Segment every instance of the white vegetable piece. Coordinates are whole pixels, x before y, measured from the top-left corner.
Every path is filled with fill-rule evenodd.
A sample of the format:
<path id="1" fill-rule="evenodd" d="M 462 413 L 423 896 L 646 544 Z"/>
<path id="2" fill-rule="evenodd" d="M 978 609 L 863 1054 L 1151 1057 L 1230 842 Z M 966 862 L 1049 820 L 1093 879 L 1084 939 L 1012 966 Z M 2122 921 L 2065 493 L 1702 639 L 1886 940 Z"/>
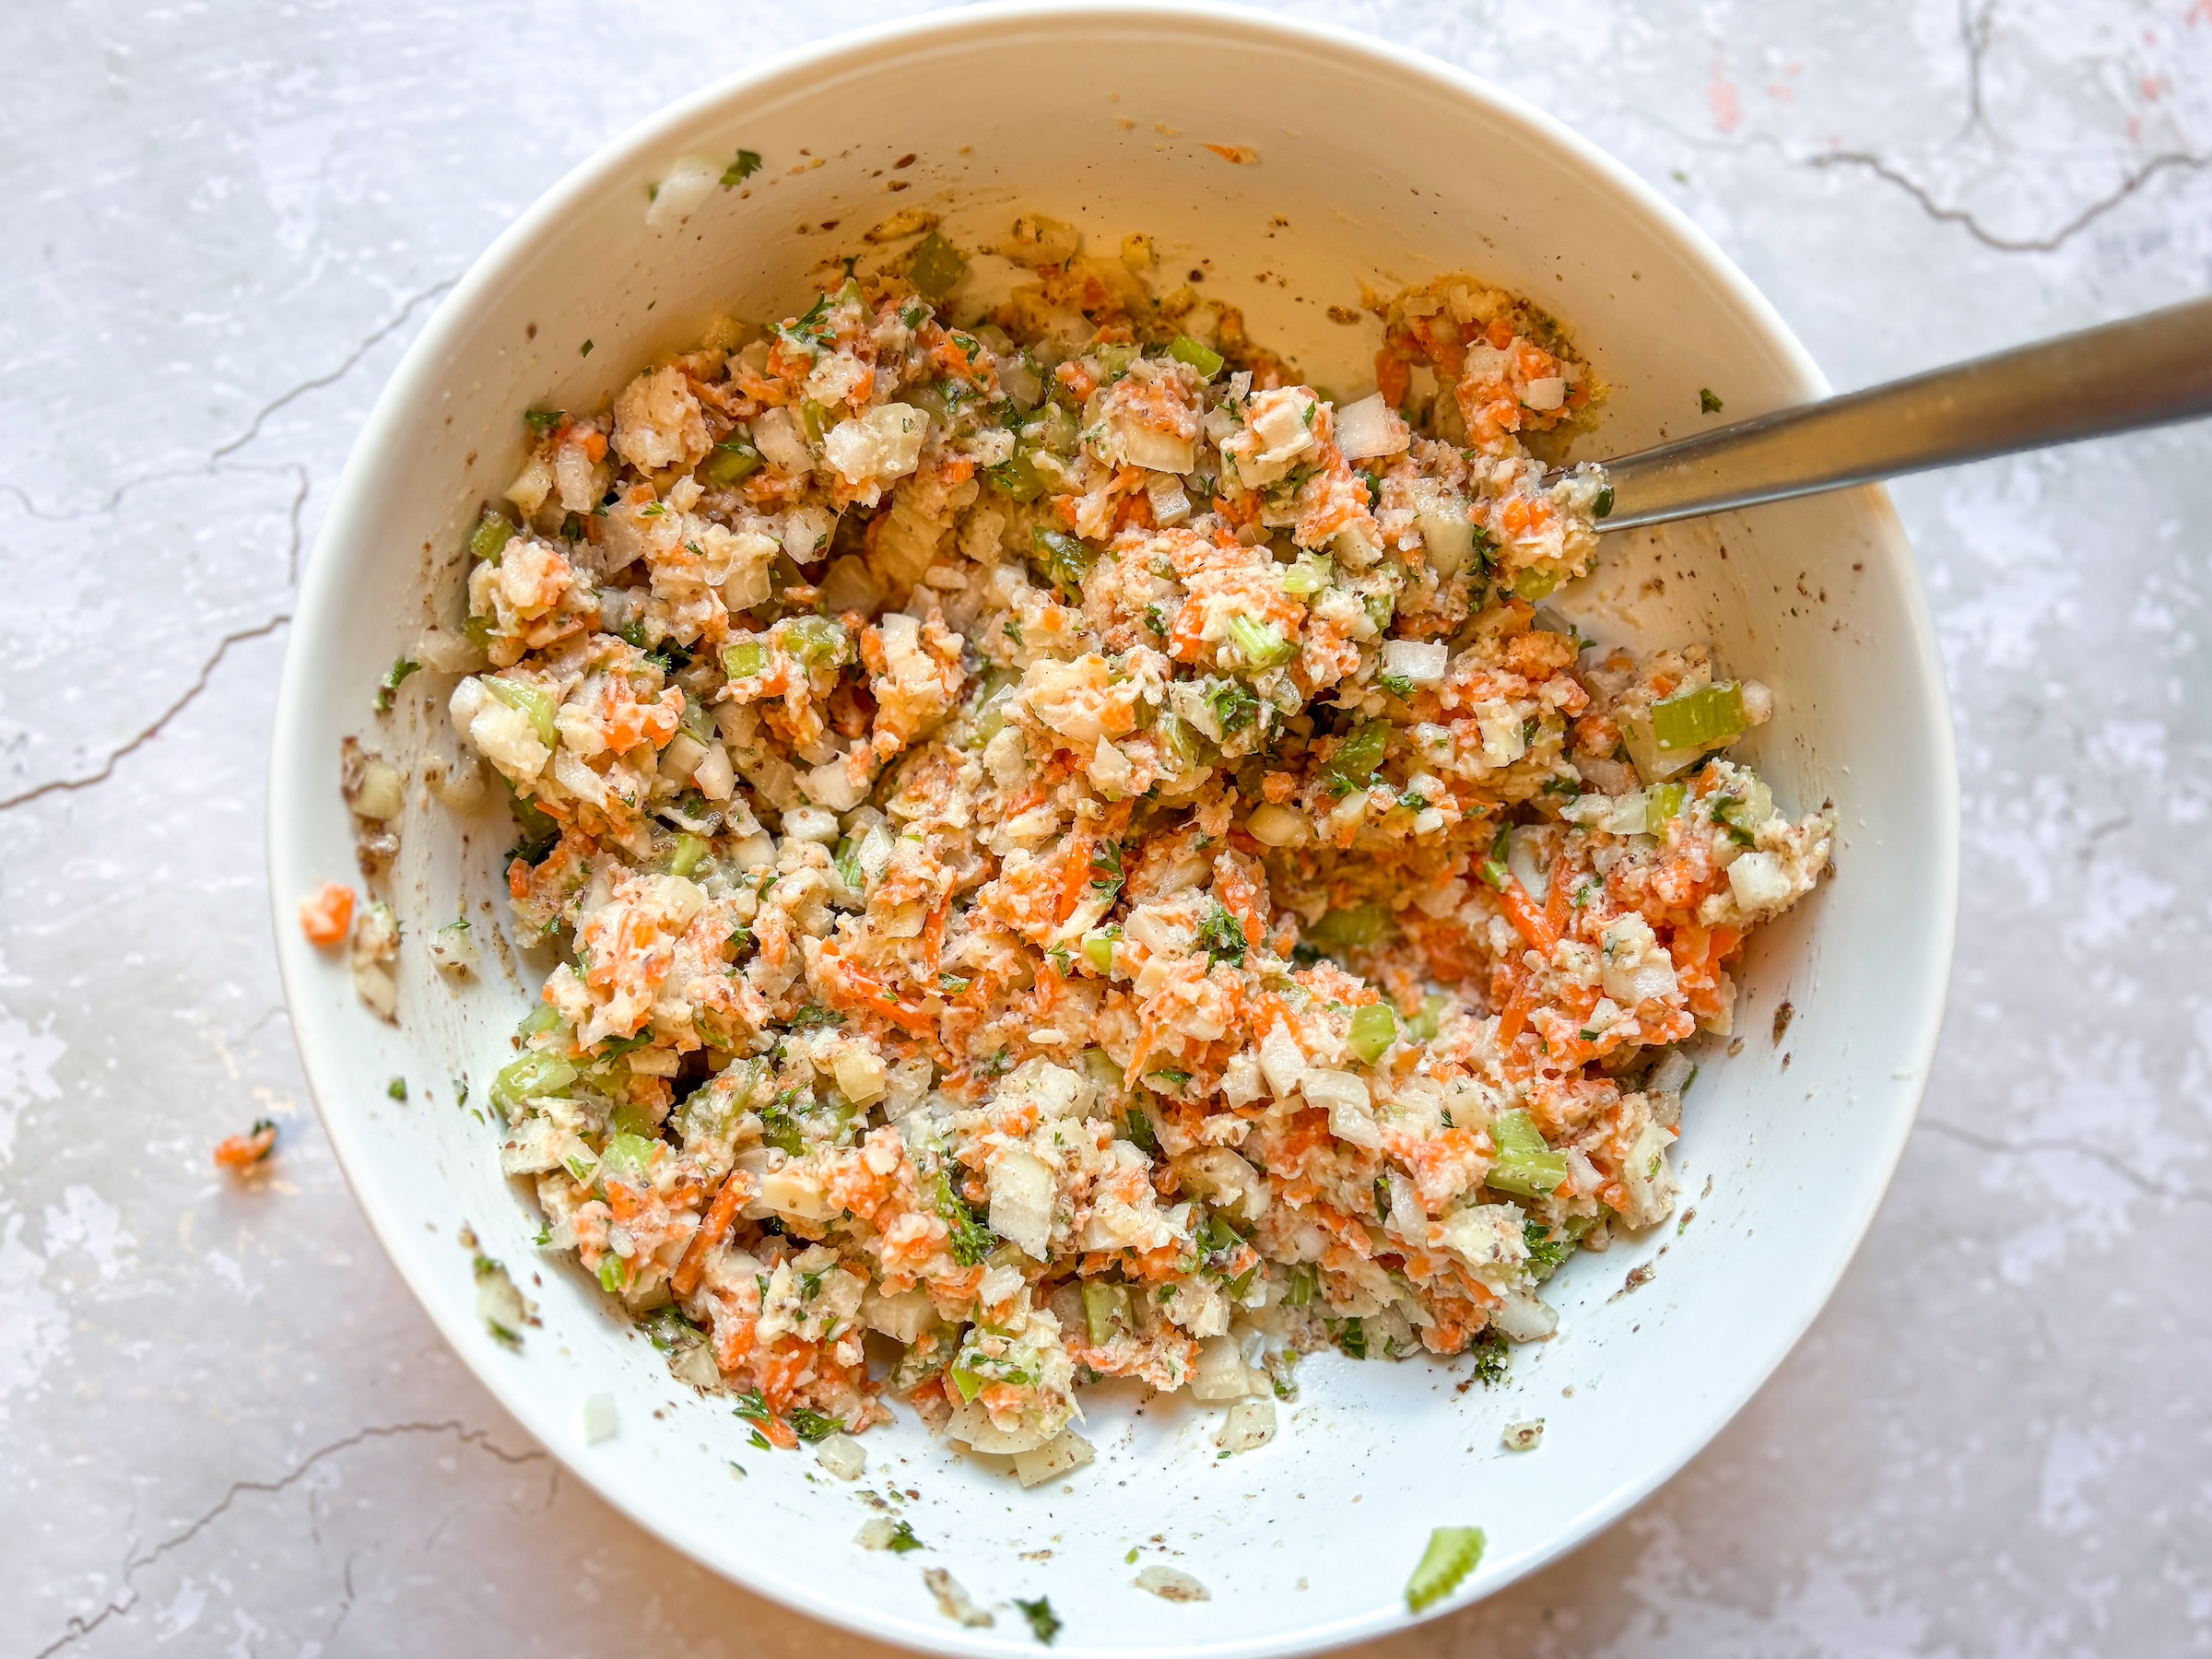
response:
<path id="1" fill-rule="evenodd" d="M 1032 1488 L 1093 1462 L 1095 1450 L 1091 1443 L 1072 1429 L 1065 1429 L 1044 1445 L 1015 1454 L 1014 1466 L 1017 1478 L 1024 1488 Z"/>
<path id="2" fill-rule="evenodd" d="M 1310 830 L 1304 815 L 1293 807 L 1275 803 L 1265 803 L 1253 809 L 1247 820 L 1246 827 L 1254 839 L 1270 847 L 1280 848 L 1298 844 L 1307 839 Z"/>
<path id="3" fill-rule="evenodd" d="M 461 918 L 436 930 L 431 936 L 429 950 L 433 962 L 441 969 L 451 972 L 463 973 L 473 971 L 479 964 L 479 954 L 473 938 L 473 931 L 467 918 Z"/>
<path id="4" fill-rule="evenodd" d="M 1738 904 L 1747 913 L 1774 908 L 1786 904 L 1792 894 L 1792 886 L 1776 855 L 1760 850 L 1743 853 L 1728 865 L 1729 885 Z"/>
<path id="5" fill-rule="evenodd" d="M 615 1401 L 611 1394 L 600 1393 L 587 1395 L 582 1403 L 580 1417 L 581 1436 L 586 1445 L 597 1444 L 615 1437 L 618 1427 Z"/>
<path id="6" fill-rule="evenodd" d="M 865 1471 L 866 1461 L 865 1449 L 853 1436 L 841 1432 L 835 1432 L 824 1438 L 817 1448 L 816 1456 L 818 1463 L 829 1473 L 841 1480 L 854 1481 Z"/>
<path id="7" fill-rule="evenodd" d="M 1442 681 L 1449 665 L 1449 647 L 1442 642 L 1391 639 L 1384 641 L 1382 650 L 1382 672 L 1389 676 L 1407 679 L 1417 686 L 1435 685 Z"/>
<path id="8" fill-rule="evenodd" d="M 1545 1419 L 1538 1418 L 1507 1425 L 1500 1439 L 1507 1449 L 1518 1452 L 1532 1451 L 1541 1444 L 1545 1430 Z"/>
<path id="9" fill-rule="evenodd" d="M 722 162 L 700 156 L 679 157 L 653 190 L 644 218 L 648 229 L 658 229 L 672 227 L 687 218 L 710 197 L 716 188 L 724 170 Z"/>
<path id="10" fill-rule="evenodd" d="M 1217 1443 L 1225 1451 L 1235 1454 L 1249 1452 L 1267 1444 L 1277 1432 L 1277 1415 L 1274 1402 L 1267 1398 L 1246 1396 L 1230 1406 Z"/>
<path id="11" fill-rule="evenodd" d="M 1411 435 L 1409 427 L 1389 406 L 1380 391 L 1336 410 L 1335 434 L 1339 448 L 1348 461 L 1397 454 L 1407 449 Z"/>
<path id="12" fill-rule="evenodd" d="M 1033 1154 L 1018 1146 L 1006 1148 L 992 1162 L 989 1177 L 989 1226 L 1039 1262 L 1049 1259 L 1053 1208 L 1055 1187 L 1052 1169 Z"/>
<path id="13" fill-rule="evenodd" d="M 1225 1335 L 1206 1338 L 1200 1345 L 1200 1355 L 1188 1386 L 1194 1400 L 1208 1404 L 1241 1400 L 1251 1392 L 1251 1380 L 1235 1336 Z"/>
<path id="14" fill-rule="evenodd" d="M 1381 1147 L 1380 1129 L 1372 1112 L 1371 1100 L 1366 1082 L 1354 1073 L 1316 1067 L 1306 1074 L 1301 1089 L 1309 1104 L 1328 1111 L 1332 1135 L 1351 1144 L 1371 1150 Z"/>
<path id="15" fill-rule="evenodd" d="M 1156 1564 L 1145 1567 L 1133 1581 L 1133 1586 L 1165 1600 L 1180 1603 L 1193 1603 L 1210 1599 L 1210 1594 L 1203 1583 L 1194 1576 L 1175 1568 Z"/>

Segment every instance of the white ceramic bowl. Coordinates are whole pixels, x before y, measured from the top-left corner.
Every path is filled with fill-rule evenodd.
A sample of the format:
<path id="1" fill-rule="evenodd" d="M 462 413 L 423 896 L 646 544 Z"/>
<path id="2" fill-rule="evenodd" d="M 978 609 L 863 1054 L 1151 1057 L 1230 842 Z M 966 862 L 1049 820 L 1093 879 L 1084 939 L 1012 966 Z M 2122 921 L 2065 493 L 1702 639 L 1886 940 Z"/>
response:
<path id="1" fill-rule="evenodd" d="M 465 526 L 519 465 L 525 406 L 589 406 L 722 309 L 762 320 L 804 305 L 806 270 L 899 206 L 931 206 L 971 246 L 1032 206 L 1108 241 L 1140 229 L 1246 308 L 1251 326 L 1324 385 L 1366 386 L 1376 330 L 1330 322 L 1325 308 L 1443 269 L 1470 268 L 1555 310 L 1615 388 L 1595 453 L 1626 452 L 1695 425 L 1699 387 L 1720 389 L 1734 417 L 1822 394 L 1824 381 L 1770 307 L 1700 234 L 1622 169 L 1552 122 L 1460 73 L 1364 40 L 1238 12 L 1041 6 L 946 15 L 845 40 L 724 82 L 662 112 L 576 171 L 502 236 L 437 312 L 386 390 L 351 458 L 309 571 L 286 666 L 273 764 L 270 839 L 283 975 L 313 1092 L 353 1188 L 391 1256 L 448 1338 L 514 1416 L 607 1500 L 670 1544 L 759 1592 L 870 1634 L 947 1653 L 1033 1650 L 1008 1597 L 1048 1595 L 1065 1623 L 1060 1653 L 1284 1653 L 1349 1641 L 1406 1622 L 1400 1591 L 1433 1525 L 1483 1525 L 1490 1551 L 1460 1599 L 1499 1588 L 1591 1535 L 1677 1470 L 1742 1406 L 1819 1311 L 1876 1208 L 1913 1115 L 1936 1032 L 1954 929 L 1956 789 L 1942 678 L 1908 546 L 1881 491 L 1866 489 L 1606 544 L 1603 569 L 1560 602 L 1603 640 L 1712 641 L 1728 668 L 1773 686 L 1781 711 L 1750 748 L 1786 807 L 1840 803 L 1835 876 L 1808 904 L 1756 939 L 1742 978 L 1737 1044 L 1716 1048 L 1688 1098 L 1677 1159 L 1695 1220 L 1573 1264 L 1554 1286 L 1560 1334 L 1516 1355 L 1507 1385 L 1459 1392 L 1464 1368 L 1310 1358 L 1277 1440 L 1255 1454 L 1217 1460 L 1210 1413 L 1105 1392 L 1090 1397 L 1099 1462 L 1069 1483 L 1026 1492 L 949 1454 L 911 1420 L 867 1435 L 867 1488 L 895 1482 L 927 1554 L 864 1553 L 853 1541 L 868 1511 L 805 1455 L 756 1453 L 727 1403 L 680 1388 L 576 1267 L 538 1257 L 532 1201 L 498 1174 L 494 1131 L 454 1102 L 449 1077 L 489 1079 L 531 987 L 498 965 L 458 996 L 438 980 L 420 944 L 463 896 L 481 928 L 501 919 L 499 813 L 462 825 L 414 792 L 394 897 L 408 929 L 398 1028 L 367 1015 L 340 960 L 308 947 L 289 920 L 298 895 L 352 868 L 336 754 L 348 731 L 407 762 L 429 737 L 448 680 L 425 675 L 381 723 L 368 707 L 377 677 L 454 595 Z M 679 155 L 767 157 L 747 194 L 720 190 L 678 227 L 648 229 L 647 186 Z M 541 1310 L 519 1353 L 498 1345 L 477 1315 L 465 1220 Z M 1174 1606 L 1130 1588 L 1133 1545 L 1208 1583 L 1211 1601 Z M 998 1618 L 971 1631 L 939 1616 L 921 1579 L 944 1565 Z M 586 1445 L 580 1406 L 595 1392 L 615 1399 L 620 1432 Z M 1550 1424 L 1541 1451 L 1506 1454 L 1500 1427 L 1533 1416 Z M 1230 165 L 1203 144 L 1253 146 L 1256 165 Z"/>

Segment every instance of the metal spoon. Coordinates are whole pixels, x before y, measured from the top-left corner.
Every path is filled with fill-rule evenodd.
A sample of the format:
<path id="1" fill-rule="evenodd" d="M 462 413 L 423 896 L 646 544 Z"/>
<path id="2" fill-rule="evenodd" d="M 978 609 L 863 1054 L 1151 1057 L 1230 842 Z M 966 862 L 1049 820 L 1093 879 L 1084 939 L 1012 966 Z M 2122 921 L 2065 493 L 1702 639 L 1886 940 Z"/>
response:
<path id="1" fill-rule="evenodd" d="M 1763 415 L 1603 464 L 1613 492 L 1610 512 L 1597 527 L 1607 532 L 1691 517 L 1981 459 L 2212 415 L 2212 299 L 2205 299 L 1809 405 Z"/>

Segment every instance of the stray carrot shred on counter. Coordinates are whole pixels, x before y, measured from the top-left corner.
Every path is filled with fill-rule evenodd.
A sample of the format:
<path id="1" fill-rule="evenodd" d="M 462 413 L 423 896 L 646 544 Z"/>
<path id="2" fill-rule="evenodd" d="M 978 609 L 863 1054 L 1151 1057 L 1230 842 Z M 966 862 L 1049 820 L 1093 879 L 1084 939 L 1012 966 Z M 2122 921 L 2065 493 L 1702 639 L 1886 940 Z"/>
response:
<path id="1" fill-rule="evenodd" d="M 278 1133 L 274 1122 L 265 1119 L 256 1121 L 246 1135 L 228 1136 L 214 1150 L 213 1159 L 216 1165 L 235 1174 L 253 1170 L 266 1160 L 275 1148 Z"/>
<path id="2" fill-rule="evenodd" d="M 1264 1443 L 1298 1356 L 1325 1347 L 1372 1359 L 1476 1352 L 1479 1375 L 1556 1324 L 1543 1287 L 1576 1253 L 1667 1218 L 1691 1039 L 1728 1033 L 1745 934 L 1812 892 L 1828 865 L 1833 809 L 1791 815 L 1729 748 L 1775 705 L 1694 642 L 1642 653 L 1590 643 L 1544 605 L 1593 566 L 1612 492 L 1600 467 L 1544 462 L 1596 421 L 1606 389 L 1562 326 L 1525 300 L 1454 273 L 1383 300 L 1374 386 L 1343 400 L 1301 383 L 1220 299 L 1155 300 L 1137 258 L 1088 253 L 1075 227 L 1024 213 L 994 246 L 1028 275 L 1003 302 L 955 299 L 970 256 L 935 229 L 867 255 L 775 328 L 717 318 L 695 348 L 641 371 L 603 407 L 532 416 L 523 470 L 470 535 L 465 637 L 482 664 L 449 693 L 454 736 L 512 788 L 522 830 L 505 871 L 513 933 L 556 962 L 480 1108 L 495 1115 L 502 1171 L 532 1185 L 547 1250 L 570 1256 L 646 1329 L 685 1382 L 725 1392 L 769 1448 L 865 1431 L 901 1403 L 947 1436 L 1041 1481 L 1088 1463 L 1077 1391 L 1113 1376 L 1233 1407 L 1224 1455 Z M 383 905 L 366 912 L 353 955 L 389 980 L 400 928 Z M 354 894 L 333 885 L 300 906 L 311 940 L 345 938 Z"/>

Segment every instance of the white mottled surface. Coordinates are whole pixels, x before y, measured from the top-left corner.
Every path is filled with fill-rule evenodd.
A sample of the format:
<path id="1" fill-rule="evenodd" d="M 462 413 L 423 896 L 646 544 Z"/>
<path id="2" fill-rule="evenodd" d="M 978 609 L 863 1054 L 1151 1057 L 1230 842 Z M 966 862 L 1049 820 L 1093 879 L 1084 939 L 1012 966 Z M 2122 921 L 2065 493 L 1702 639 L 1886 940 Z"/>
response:
<path id="1" fill-rule="evenodd" d="M 128 6 L 98 1 L 0 12 L 0 195 L 10 223 L 0 284 L 0 1655 L 576 1653 L 848 1654 L 868 1646 L 752 1598 L 666 1554 L 560 1475 L 449 1357 L 372 1243 L 309 1112 L 270 959 L 259 821 L 271 699 L 297 573 L 355 429 L 405 344 L 479 249 L 556 176 L 634 117 L 758 53 L 912 6 L 541 3 Z M 1382 1645 L 1400 1654 L 2171 1653 L 2212 1648 L 2212 929 L 2201 848 L 2212 827 L 2212 429 L 1989 465 L 1896 488 L 1925 570 L 1956 699 L 1965 799 L 1965 888 L 1957 978 L 1936 1083 L 1888 1204 L 1827 1315 L 1761 1396 L 1682 1477 L 1600 1541 L 1476 1610 Z M 1841 386 L 2192 296 L 2212 274 L 2212 4 L 2206 0 L 1844 0 L 1819 7 L 1729 0 L 1406 0 L 1290 7 L 1419 46 L 1501 80 L 1606 144 L 1707 227 L 1766 290 Z M 287 1129 L 277 1176 L 252 1191 L 216 1177 L 209 1146 L 265 1113 Z"/>

